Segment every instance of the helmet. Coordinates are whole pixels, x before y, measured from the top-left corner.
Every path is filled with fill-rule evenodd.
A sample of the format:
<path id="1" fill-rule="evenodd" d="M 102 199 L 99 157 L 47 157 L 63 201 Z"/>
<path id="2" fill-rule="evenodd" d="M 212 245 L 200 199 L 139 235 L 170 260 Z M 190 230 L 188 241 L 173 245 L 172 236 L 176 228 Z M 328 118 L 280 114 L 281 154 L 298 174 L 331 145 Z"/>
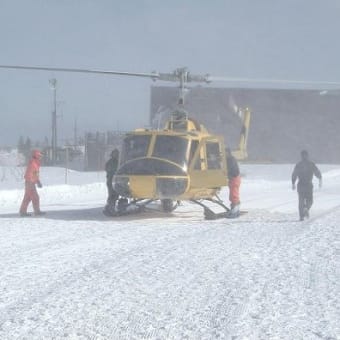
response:
<path id="1" fill-rule="evenodd" d="M 32 156 L 33 158 L 37 158 L 37 159 L 42 157 L 42 154 L 40 150 L 33 150 L 32 152 Z"/>

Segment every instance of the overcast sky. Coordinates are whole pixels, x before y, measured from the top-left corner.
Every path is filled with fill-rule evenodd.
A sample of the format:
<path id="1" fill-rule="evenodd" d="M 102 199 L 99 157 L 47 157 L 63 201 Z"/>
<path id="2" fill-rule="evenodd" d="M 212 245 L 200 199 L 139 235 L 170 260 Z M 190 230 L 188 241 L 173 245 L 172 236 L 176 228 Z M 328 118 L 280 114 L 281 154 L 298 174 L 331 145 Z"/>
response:
<path id="1" fill-rule="evenodd" d="M 173 0 L 169 1 L 149 0 L 0 0 L 0 65 L 18 65 L 85 68 L 138 72 L 171 72 L 178 67 L 187 66 L 192 73 L 231 77 L 272 78 L 320 81 L 340 81 L 340 0 Z M 0 69 L 0 145 L 16 144 L 20 135 L 38 139 L 51 136 L 52 91 L 49 87 L 49 79 L 57 78 L 58 122 L 59 141 L 73 137 L 74 122 L 77 118 L 79 132 L 100 130 L 129 129 L 146 126 L 149 118 L 150 86 L 154 83 L 149 79 L 124 77 L 10 70 Z"/>

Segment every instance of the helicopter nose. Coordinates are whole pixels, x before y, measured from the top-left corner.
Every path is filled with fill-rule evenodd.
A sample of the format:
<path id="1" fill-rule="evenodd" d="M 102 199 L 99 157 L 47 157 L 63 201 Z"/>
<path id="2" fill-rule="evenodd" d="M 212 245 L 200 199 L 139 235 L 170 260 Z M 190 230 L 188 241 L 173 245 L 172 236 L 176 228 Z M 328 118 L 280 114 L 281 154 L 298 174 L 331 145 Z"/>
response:
<path id="1" fill-rule="evenodd" d="M 163 177 L 141 176 L 134 176 L 130 177 L 126 176 L 116 176 L 114 186 L 114 188 L 120 196 L 126 197 L 141 198 L 165 199 L 166 198 L 173 199 L 184 194 L 187 189 L 188 185 L 188 177 Z"/>

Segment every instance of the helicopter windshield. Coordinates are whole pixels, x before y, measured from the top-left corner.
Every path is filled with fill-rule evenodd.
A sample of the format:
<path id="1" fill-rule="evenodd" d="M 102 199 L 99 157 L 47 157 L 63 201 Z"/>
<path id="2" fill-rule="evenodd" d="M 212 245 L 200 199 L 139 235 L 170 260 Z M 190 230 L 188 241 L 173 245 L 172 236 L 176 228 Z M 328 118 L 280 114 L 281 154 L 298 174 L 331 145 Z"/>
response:
<path id="1" fill-rule="evenodd" d="M 124 163 L 135 158 L 146 157 L 148 150 L 149 144 L 151 139 L 151 135 L 130 135 L 125 138 L 123 142 L 121 157 L 121 163 Z"/>
<path id="2" fill-rule="evenodd" d="M 186 155 L 188 143 L 188 140 L 184 138 L 175 136 L 158 135 L 156 139 L 153 151 L 152 156 L 161 158 L 166 159 L 182 166 L 186 165 Z"/>

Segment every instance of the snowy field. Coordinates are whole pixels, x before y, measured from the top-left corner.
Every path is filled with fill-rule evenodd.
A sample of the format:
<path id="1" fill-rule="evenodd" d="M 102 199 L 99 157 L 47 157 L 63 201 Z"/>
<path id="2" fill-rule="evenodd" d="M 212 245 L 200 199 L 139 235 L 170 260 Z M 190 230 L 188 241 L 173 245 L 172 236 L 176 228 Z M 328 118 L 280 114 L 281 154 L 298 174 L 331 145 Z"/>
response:
<path id="1" fill-rule="evenodd" d="M 18 212 L 23 194 L 22 168 L 0 167 L 0 219 L 1 223 L 0 256 L 0 339 L 248 339 L 340 339 L 340 262 L 339 258 L 340 186 L 340 166 L 320 165 L 324 177 L 322 190 L 316 188 L 310 220 L 298 222 L 297 193 L 291 190 L 290 176 L 294 165 L 255 165 L 245 164 L 241 166 L 243 177 L 241 191 L 242 209 L 249 213 L 235 220 L 204 221 L 202 209 L 186 202 L 171 214 L 149 214 L 111 219 L 102 215 L 102 206 L 106 199 L 105 174 L 68 171 L 65 185 L 65 170 L 60 168 L 41 168 L 41 179 L 44 187 L 39 190 L 42 210 L 47 211 L 47 215 L 39 218 L 18 218 Z M 220 197 L 227 198 L 227 191 L 223 190 Z"/>

